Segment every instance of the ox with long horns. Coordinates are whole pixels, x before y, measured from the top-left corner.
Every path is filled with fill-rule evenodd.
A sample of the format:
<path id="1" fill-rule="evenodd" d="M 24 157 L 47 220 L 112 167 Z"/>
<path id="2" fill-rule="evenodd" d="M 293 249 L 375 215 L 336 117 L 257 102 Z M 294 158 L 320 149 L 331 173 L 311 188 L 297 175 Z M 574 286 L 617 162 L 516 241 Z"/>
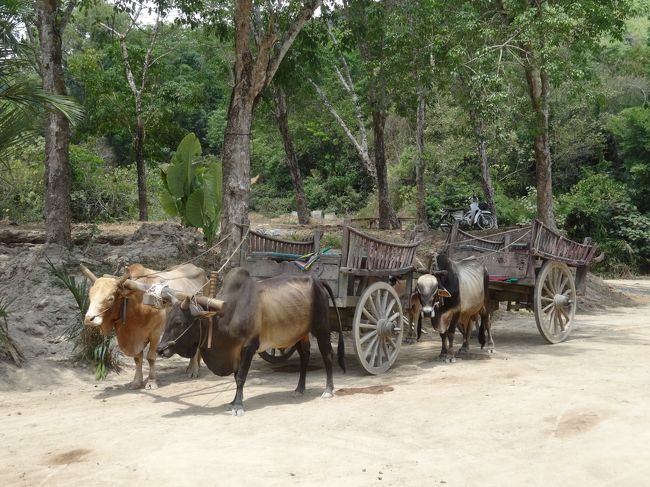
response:
<path id="1" fill-rule="evenodd" d="M 243 268 L 235 268 L 226 275 L 222 288 L 215 299 L 202 303 L 188 297 L 174 303 L 167 316 L 164 334 L 158 347 L 158 354 L 169 358 L 176 353 L 187 358 L 198 348 L 207 367 L 215 374 L 225 376 L 234 373 L 237 387 L 235 397 L 229 407 L 233 415 L 243 415 L 243 389 L 252 358 L 257 351 L 273 348 L 281 348 L 296 345 L 300 358 L 300 375 L 295 393 L 302 394 L 305 389 L 306 372 L 310 351 L 309 333 L 316 338 L 326 369 L 326 387 L 322 397 L 333 397 L 332 363 L 333 353 L 330 338 L 328 298 L 335 299 L 328 285 L 310 275 L 281 275 L 258 283 Z M 339 364 L 344 371 L 344 345 L 339 317 L 339 340 L 337 352 Z"/>
<path id="2" fill-rule="evenodd" d="M 479 341 L 483 349 L 486 343 L 485 336 L 486 330 L 488 335 L 488 352 L 494 352 L 494 343 L 492 338 L 489 311 L 489 277 L 485 267 L 478 259 L 466 259 L 455 263 L 440 253 L 437 258 L 437 270 L 419 277 L 411 300 L 413 316 L 418 316 L 418 339 L 420 336 L 423 319 L 430 318 L 434 329 L 439 332 L 442 344 L 440 357 L 449 362 L 455 361 L 453 344 L 456 327 L 460 327 L 464 340 L 461 350 L 466 352 L 469 348 L 469 337 L 472 323 L 478 315 L 482 318 L 479 330 Z"/>
<path id="3" fill-rule="evenodd" d="M 133 264 L 127 268 L 125 274 L 119 277 L 105 275 L 99 278 L 81 264 L 81 271 L 92 283 L 89 293 L 89 306 L 84 319 L 85 325 L 99 327 L 102 334 L 108 336 L 115 329 L 118 346 L 125 355 L 133 357 L 136 365 L 135 376 L 129 387 L 136 389 L 144 386 L 142 367 L 144 350 L 148 343 L 147 359 L 149 364 L 149 372 L 146 388 L 150 389 L 157 388 L 155 368 L 156 350 L 164 327 L 166 312 L 164 308 L 157 308 L 143 303 L 144 292 L 153 284 L 165 283 L 189 294 L 193 294 L 201 290 L 208 281 L 205 271 L 191 264 L 178 266 L 168 271 L 157 271 L 146 268 L 140 264 Z M 198 376 L 199 357 L 197 353 L 192 359 L 187 373 L 192 377 Z"/>

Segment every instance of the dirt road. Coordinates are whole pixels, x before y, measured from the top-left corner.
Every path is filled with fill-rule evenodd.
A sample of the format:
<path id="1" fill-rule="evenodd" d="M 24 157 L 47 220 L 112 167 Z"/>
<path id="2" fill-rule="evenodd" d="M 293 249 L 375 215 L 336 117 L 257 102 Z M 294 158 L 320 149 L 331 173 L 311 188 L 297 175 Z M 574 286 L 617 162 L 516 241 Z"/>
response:
<path id="1" fill-rule="evenodd" d="M 234 380 L 211 375 L 205 368 L 199 381 L 184 378 L 184 360 L 161 360 L 159 390 L 130 392 L 121 386 L 131 379 L 132 367 L 97 384 L 88 373 L 50 360 L 36 360 L 26 370 L 0 374 L 0 485 L 112 486 L 141 484 L 156 485 L 283 485 L 560 486 L 650 485 L 650 305 L 580 315 L 571 338 L 561 345 L 544 345 L 530 313 L 503 313 L 494 325 L 497 353 L 489 358 L 476 350 L 471 359 L 447 365 L 434 360 L 439 344 L 430 333 L 424 342 L 404 347 L 395 368 L 382 377 L 365 376 L 356 364 L 351 343 L 347 343 L 348 374 L 335 373 L 336 389 L 385 386 L 383 394 L 339 394 L 331 400 L 320 399 L 325 380 L 317 349 L 313 347 L 305 397 L 297 399 L 291 393 L 297 381 L 297 357 L 275 368 L 255 358 L 246 388 L 245 417 L 226 416 L 225 407 L 234 394 Z M 622 284 L 641 293 L 650 293 L 650 281 Z"/>

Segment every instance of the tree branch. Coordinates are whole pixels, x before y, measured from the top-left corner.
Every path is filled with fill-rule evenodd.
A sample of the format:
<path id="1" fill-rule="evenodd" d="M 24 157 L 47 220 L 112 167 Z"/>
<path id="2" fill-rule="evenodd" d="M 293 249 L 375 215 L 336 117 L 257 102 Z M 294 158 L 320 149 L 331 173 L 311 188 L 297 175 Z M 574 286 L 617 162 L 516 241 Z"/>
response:
<path id="1" fill-rule="evenodd" d="M 281 63 L 293 42 L 304 25 L 311 17 L 316 9 L 322 4 L 322 0 L 312 0 L 311 3 L 305 4 L 298 16 L 291 24 L 285 33 L 278 49 L 270 60 L 267 72 L 267 79 L 272 79 L 277 71 Z"/>
<path id="2" fill-rule="evenodd" d="M 77 4 L 77 0 L 69 0 L 66 6 L 62 17 L 59 24 L 59 29 L 61 33 L 64 31 L 66 26 L 69 21 L 73 11 Z"/>
<path id="3" fill-rule="evenodd" d="M 350 141 L 351 141 L 363 163 L 364 168 L 371 177 L 374 183 L 377 184 L 377 175 L 375 166 L 370 157 L 367 145 L 367 140 L 365 141 L 366 145 L 360 144 L 345 122 L 340 116 L 325 94 L 321 87 L 310 78 L 307 79 L 314 87 L 318 95 L 344 132 Z"/>

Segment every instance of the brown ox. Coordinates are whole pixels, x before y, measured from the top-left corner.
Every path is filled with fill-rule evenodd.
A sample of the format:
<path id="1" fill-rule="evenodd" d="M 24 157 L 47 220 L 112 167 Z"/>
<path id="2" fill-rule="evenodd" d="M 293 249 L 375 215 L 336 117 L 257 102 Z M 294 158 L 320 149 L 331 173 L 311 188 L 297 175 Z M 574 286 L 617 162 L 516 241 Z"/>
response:
<path id="1" fill-rule="evenodd" d="M 169 358 L 176 353 L 185 357 L 193 355 L 198 347 L 207 367 L 215 374 L 225 376 L 234 373 L 237 387 L 235 398 L 230 405 L 231 414 L 238 416 L 243 415 L 243 389 L 252 358 L 256 352 L 270 348 L 282 348 L 296 344 L 300 359 L 300 374 L 296 394 L 304 393 L 307 368 L 310 353 L 308 336 L 310 332 L 316 338 L 326 370 L 326 387 L 322 397 L 332 397 L 333 391 L 332 362 L 333 354 L 330 337 L 328 297 L 334 301 L 331 287 L 309 275 L 283 275 L 257 282 L 243 268 L 235 268 L 226 275 L 222 288 L 214 301 L 217 312 L 212 325 L 208 320 L 215 312 L 207 311 L 191 302 L 189 296 L 181 302 L 174 303 L 167 316 L 164 334 L 158 347 L 158 354 Z M 339 318 L 339 340 L 337 352 L 339 366 L 345 371 L 344 356 L 344 345 Z"/>
<path id="2" fill-rule="evenodd" d="M 133 264 L 127 268 L 126 274 L 121 278 L 106 276 L 98 278 L 82 265 L 82 270 L 92 283 L 89 293 L 89 306 L 83 322 L 88 326 L 99 326 L 103 335 L 109 336 L 114 328 L 119 347 L 125 355 L 133 357 L 136 365 L 135 376 L 130 386 L 133 390 L 144 386 L 142 367 L 144 348 L 149 344 L 147 355 L 149 366 L 149 374 L 146 386 L 147 390 L 157 388 L 155 369 L 156 351 L 164 326 L 166 310 L 143 304 L 143 285 L 150 285 L 164 283 L 177 290 L 192 294 L 198 292 L 208 281 L 204 271 L 191 264 L 180 265 L 168 271 L 161 272 L 145 268 L 140 264 Z M 192 359 L 188 368 L 189 377 L 198 377 L 199 357 L 198 352 Z"/>

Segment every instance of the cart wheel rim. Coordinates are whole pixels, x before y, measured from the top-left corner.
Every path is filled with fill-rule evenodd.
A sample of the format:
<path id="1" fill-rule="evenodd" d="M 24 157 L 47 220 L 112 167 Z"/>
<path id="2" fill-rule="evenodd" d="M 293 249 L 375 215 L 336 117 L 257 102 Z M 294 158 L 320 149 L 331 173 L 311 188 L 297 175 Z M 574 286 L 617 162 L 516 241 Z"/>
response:
<path id="1" fill-rule="evenodd" d="M 536 323 L 539 331 L 543 338 L 550 343 L 558 343 L 564 341 L 569 336 L 574 320 L 577 305 L 576 301 L 577 297 L 574 277 L 569 268 L 566 264 L 546 260 L 537 278 L 535 287 L 534 304 Z"/>
<path id="2" fill-rule="evenodd" d="M 372 374 L 378 374 L 386 372 L 394 363 L 399 353 L 403 335 L 403 316 L 401 303 L 398 295 L 390 285 L 384 282 L 377 282 L 368 287 L 362 294 L 356 307 L 353 323 L 353 343 L 355 352 L 360 363 L 365 370 Z"/>
<path id="3" fill-rule="evenodd" d="M 296 350 L 296 345 L 284 348 L 270 348 L 258 353 L 259 356 L 266 361 L 273 364 L 281 363 L 289 359 L 293 354 Z"/>

